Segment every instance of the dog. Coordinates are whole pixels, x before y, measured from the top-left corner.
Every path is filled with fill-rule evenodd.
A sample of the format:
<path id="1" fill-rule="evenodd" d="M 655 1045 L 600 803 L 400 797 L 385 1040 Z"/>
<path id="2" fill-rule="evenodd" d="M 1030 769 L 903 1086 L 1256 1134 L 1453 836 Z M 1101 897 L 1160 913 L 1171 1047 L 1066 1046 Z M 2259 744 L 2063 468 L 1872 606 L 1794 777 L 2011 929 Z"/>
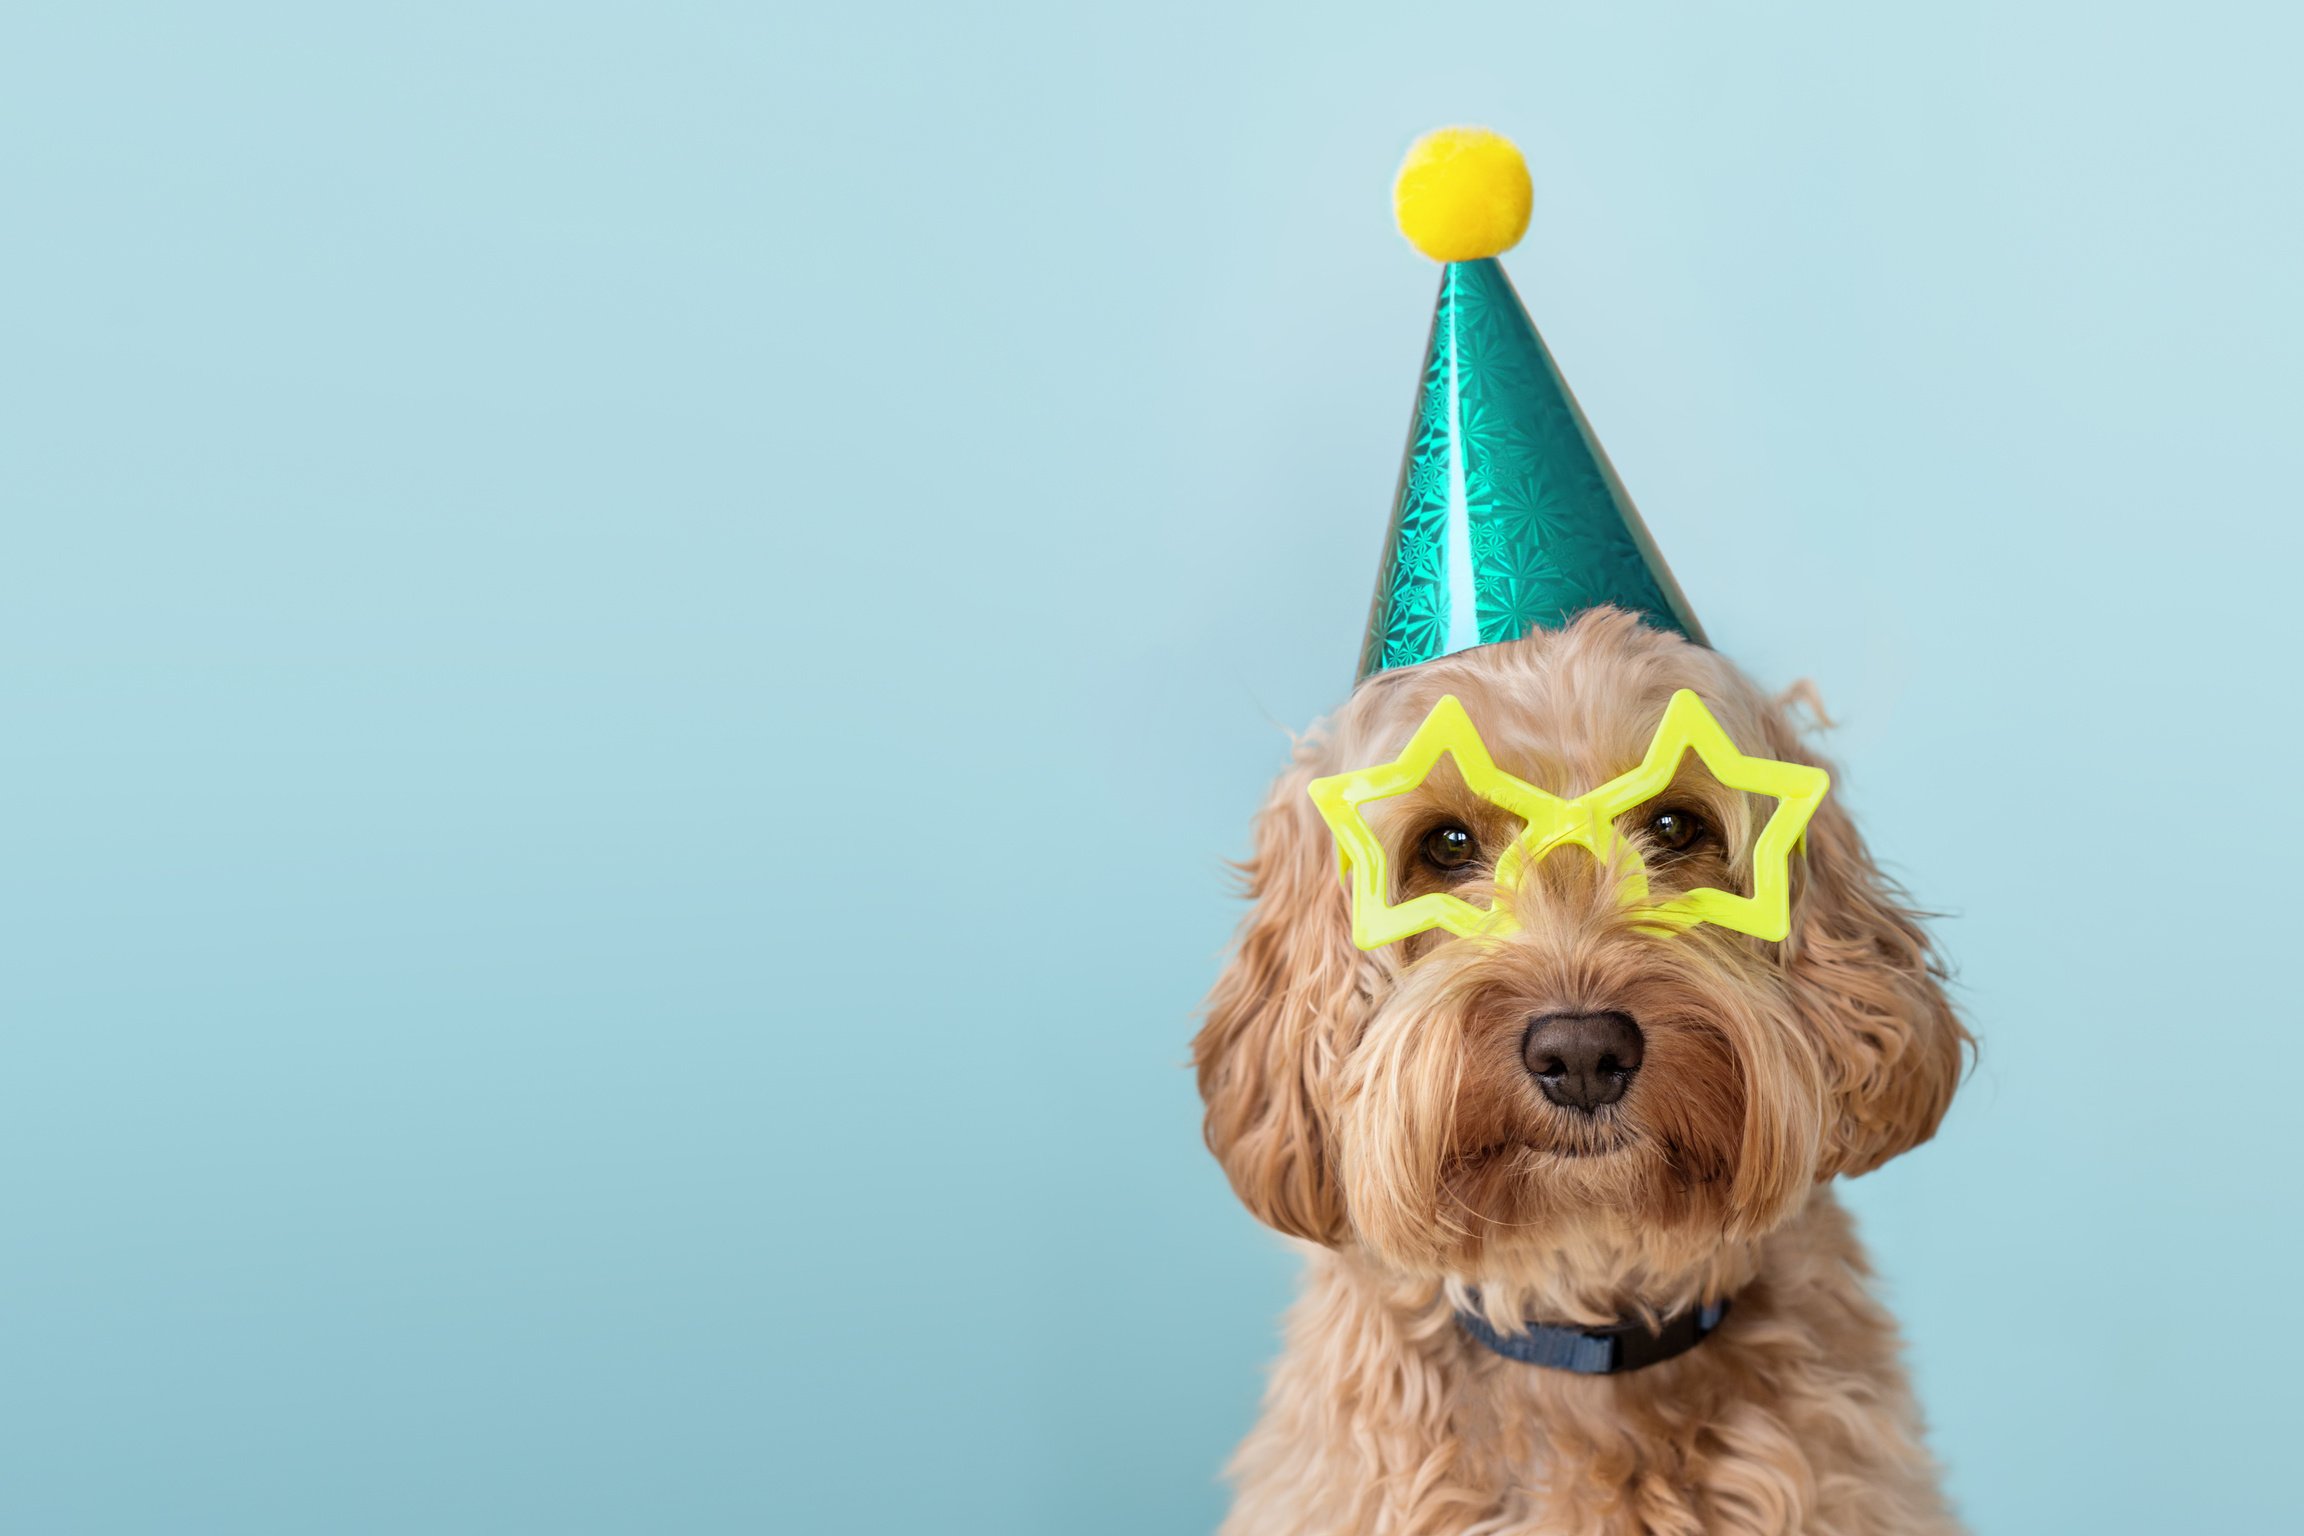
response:
<path id="1" fill-rule="evenodd" d="M 1639 763 L 1675 690 L 1694 689 L 1745 754 L 1815 764 L 1788 713 L 1717 653 L 1605 607 L 1553 630 L 1370 676 L 1336 715 L 1301 741 L 1260 814 L 1244 881 L 1252 903 L 1192 1045 L 1209 1146 L 1252 1214 L 1305 1245 L 1307 1268 L 1258 1422 L 1234 1456 L 1227 1536 L 1764 1536 L 1910 1536 L 1959 1530 L 1924 1441 L 1893 1321 L 1867 1290 L 1867 1263 L 1831 1181 L 1864 1173 L 1933 1136 L 1973 1051 L 1920 918 L 1877 868 L 1838 801 L 1826 796 L 1790 860 L 1791 930 L 1779 944 L 1705 924 L 1669 936 L 1637 924 L 1608 862 L 1564 850 L 1501 889 L 1493 865 L 1514 828 L 1441 760 L 1420 787 L 1369 807 L 1391 857 L 1395 900 L 1433 889 L 1510 905 L 1516 927 L 1462 938 L 1432 930 L 1367 953 L 1355 947 L 1336 845 L 1306 791 L 1313 778 L 1390 759 L 1443 694 L 1463 700 L 1497 766 L 1558 796 L 1576 795 Z M 1721 787 L 1690 757 L 1667 792 L 1617 822 L 1657 890 L 1741 886 L 1769 800 Z M 1503 1353 L 1535 1331 L 1628 1353 L 1641 1368 L 1582 1374 Z"/>

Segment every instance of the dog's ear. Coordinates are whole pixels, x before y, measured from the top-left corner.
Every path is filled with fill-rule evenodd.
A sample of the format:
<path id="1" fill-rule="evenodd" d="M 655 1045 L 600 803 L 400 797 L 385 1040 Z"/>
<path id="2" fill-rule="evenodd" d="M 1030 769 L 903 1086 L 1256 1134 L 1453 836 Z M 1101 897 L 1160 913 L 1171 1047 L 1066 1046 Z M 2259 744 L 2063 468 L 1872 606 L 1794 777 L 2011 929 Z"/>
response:
<path id="1" fill-rule="evenodd" d="M 1281 776 L 1256 821 L 1254 853 L 1242 868 L 1253 908 L 1241 929 L 1226 967 L 1207 1000 L 1193 1055 L 1206 1112 L 1205 1137 L 1240 1198 L 1258 1218 L 1282 1232 L 1324 1243 L 1341 1241 L 1345 1220 L 1327 1134 L 1328 1094 L 1342 1030 L 1366 1000 L 1358 977 L 1363 958 L 1350 940 L 1349 913 L 1331 840 L 1305 792 L 1314 771 L 1303 763 Z"/>
<path id="2" fill-rule="evenodd" d="M 1931 1138 L 1948 1107 L 1973 1042 L 1944 994 L 1941 971 L 1919 919 L 1873 862 L 1849 816 L 1828 798 L 1807 829 L 1804 886 L 1786 956 L 1800 1010 L 1821 1054 L 1833 1098 L 1820 1174 L 1862 1174 Z"/>

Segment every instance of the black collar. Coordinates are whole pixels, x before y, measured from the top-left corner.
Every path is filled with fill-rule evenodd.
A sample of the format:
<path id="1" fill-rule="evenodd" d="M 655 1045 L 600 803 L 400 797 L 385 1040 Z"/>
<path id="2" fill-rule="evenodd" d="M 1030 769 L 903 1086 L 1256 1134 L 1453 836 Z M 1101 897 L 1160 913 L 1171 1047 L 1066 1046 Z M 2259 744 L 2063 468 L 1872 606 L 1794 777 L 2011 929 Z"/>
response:
<path id="1" fill-rule="evenodd" d="M 1526 1321 L 1518 1333 L 1500 1333 L 1475 1312 L 1457 1311 L 1456 1320 L 1466 1333 L 1488 1349 L 1508 1359 L 1584 1375 L 1605 1375 L 1634 1371 L 1676 1357 L 1694 1348 L 1716 1329 L 1730 1308 L 1724 1297 L 1671 1314 L 1653 1330 L 1638 1321 L 1622 1322 L 1597 1329 Z"/>

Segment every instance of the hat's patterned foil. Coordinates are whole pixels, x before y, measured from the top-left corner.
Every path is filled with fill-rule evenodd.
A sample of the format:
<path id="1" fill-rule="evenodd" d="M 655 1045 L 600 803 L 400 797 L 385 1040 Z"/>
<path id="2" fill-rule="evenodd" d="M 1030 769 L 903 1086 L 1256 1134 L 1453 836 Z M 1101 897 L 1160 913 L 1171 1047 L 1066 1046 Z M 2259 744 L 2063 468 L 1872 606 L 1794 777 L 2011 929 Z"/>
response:
<path id="1" fill-rule="evenodd" d="M 1361 676 L 1564 625 L 1580 612 L 1608 603 L 1634 612 L 1650 624 L 1704 644 L 1704 635 L 1499 263 L 1487 259 L 1445 266 L 1421 390 L 1361 661 Z"/>

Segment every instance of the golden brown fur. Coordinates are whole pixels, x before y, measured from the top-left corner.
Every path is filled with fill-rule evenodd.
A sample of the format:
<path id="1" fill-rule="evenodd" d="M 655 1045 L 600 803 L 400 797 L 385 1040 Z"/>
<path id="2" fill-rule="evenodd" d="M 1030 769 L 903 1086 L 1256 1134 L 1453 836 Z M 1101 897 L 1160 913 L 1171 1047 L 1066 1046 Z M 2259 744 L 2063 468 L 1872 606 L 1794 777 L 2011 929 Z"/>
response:
<path id="1" fill-rule="evenodd" d="M 1354 948 L 1332 840 L 1304 791 L 1311 777 L 1389 760 L 1443 692 L 1463 699 L 1498 765 L 1557 794 L 1581 793 L 1637 763 L 1673 690 L 1695 688 L 1746 753 L 1812 762 L 1785 713 L 1715 654 L 1604 609 L 1568 627 L 1372 678 L 1298 752 L 1261 813 L 1247 881 L 1254 904 L 1194 1046 L 1209 1143 L 1252 1212 L 1309 1244 L 1309 1270 L 1261 1421 L 1236 1456 L 1232 1535 L 1476 1533 L 1911 1533 L 1952 1531 L 1898 1360 L 1894 1325 L 1866 1293 L 1864 1260 L 1828 1181 L 1866 1171 L 1931 1136 L 1954 1091 L 1968 1037 L 1945 1001 L 1924 933 L 1875 868 L 1836 798 L 1826 798 L 1793 865 L 1794 931 L 1780 946 L 1707 925 L 1667 939 L 1631 927 L 1607 874 L 1579 855 L 1554 855 L 1513 893 L 1519 931 L 1479 941 L 1430 934 L 1369 954 Z M 1490 1320 L 1600 1323 L 1733 1294 L 1729 1321 L 1691 1353 L 1633 1374 L 1589 1379 L 1504 1360 L 1468 1341 L 1451 1316 L 1476 1291 Z M 1521 1064 L 1521 1035 L 1534 1014 L 1609 1010 L 1637 1017 L 1647 1054 L 1623 1099 L 1587 1116 L 1549 1104 Z M 1669 793 L 1720 828 L 1714 863 L 1651 869 L 1661 884 L 1742 883 L 1766 802 L 1720 787 L 1693 765 Z M 1370 808 L 1404 872 L 1420 828 L 1442 815 L 1496 838 L 1445 763 L 1422 789 Z"/>

